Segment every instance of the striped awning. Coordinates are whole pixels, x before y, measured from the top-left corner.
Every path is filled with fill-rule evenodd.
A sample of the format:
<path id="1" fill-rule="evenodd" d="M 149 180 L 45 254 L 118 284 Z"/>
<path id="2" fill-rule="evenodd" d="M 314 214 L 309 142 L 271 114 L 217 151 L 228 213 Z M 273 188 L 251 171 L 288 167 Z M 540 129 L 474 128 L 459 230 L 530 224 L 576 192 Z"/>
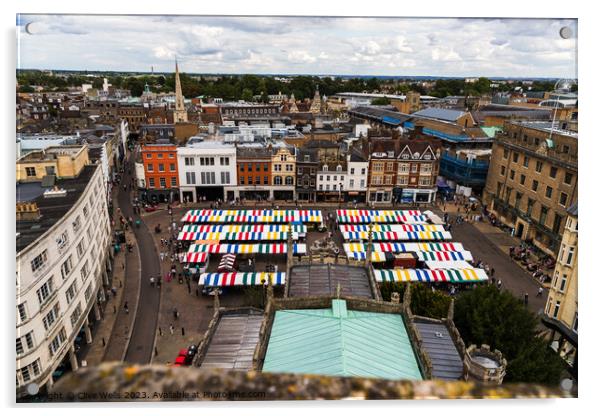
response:
<path id="1" fill-rule="evenodd" d="M 266 232 L 287 233 L 292 228 L 292 232 L 302 234 L 307 233 L 307 226 L 302 224 L 293 224 L 292 227 L 286 224 L 251 224 L 247 225 L 225 224 L 211 224 L 195 225 L 185 224 L 179 234 L 178 239 L 183 240 L 190 241 L 198 239 L 193 237 L 199 233 L 209 233 L 218 232 L 235 233 L 248 232 L 261 233 Z"/>
<path id="2" fill-rule="evenodd" d="M 418 210 L 337 210 L 337 219 L 339 223 L 349 223 L 353 224 L 364 223 L 384 223 L 423 224 L 427 222 L 429 218 Z"/>
<path id="3" fill-rule="evenodd" d="M 404 232 L 399 232 L 388 231 L 384 232 L 372 232 L 372 239 L 375 241 L 413 241 L 428 240 L 432 241 L 449 240 L 452 238 L 451 233 L 447 231 L 426 231 Z M 342 232 L 344 240 L 369 240 L 369 232 L 365 232 Z"/>
<path id="4" fill-rule="evenodd" d="M 265 244 L 192 244 L 187 253 L 192 253 L 201 252 L 223 254 L 229 253 L 238 254 L 287 254 L 287 243 L 275 243 L 269 244 Z M 293 254 L 306 254 L 306 244 L 293 244 Z"/>
<path id="5" fill-rule="evenodd" d="M 430 252 L 426 251 L 419 251 L 415 252 L 419 260 L 426 261 L 444 262 L 467 261 L 472 261 L 473 257 L 469 251 L 460 251 L 456 252 L 450 251 L 434 251 Z M 372 254 L 372 262 L 374 263 L 387 261 L 385 254 L 385 252 L 374 251 Z M 366 252 L 347 252 L 348 258 L 358 260 L 365 260 L 366 256 Z"/>
<path id="6" fill-rule="evenodd" d="M 203 263 L 207 260 L 209 253 L 205 252 L 187 252 L 189 253 L 185 253 L 184 260 L 185 263 Z"/>
<path id="7" fill-rule="evenodd" d="M 193 223 L 288 223 L 292 222 L 313 223 L 322 223 L 322 215 L 320 210 L 220 210 L 204 209 L 202 210 L 189 210 L 181 220 L 182 222 Z"/>
<path id="8" fill-rule="evenodd" d="M 268 272 L 250 272 L 246 273 L 238 272 L 233 273 L 202 273 L 199 279 L 199 285 L 212 286 L 210 287 L 237 286 L 263 285 L 270 281 L 272 285 L 284 285 L 286 272 L 266 273 Z"/>
<path id="9" fill-rule="evenodd" d="M 285 232 L 180 232 L 177 240 L 190 241 L 204 240 L 223 241 L 223 240 L 230 241 L 262 241 L 287 240 L 289 234 Z M 291 235 L 293 240 L 298 240 L 300 235 L 294 231 Z"/>
<path id="10" fill-rule="evenodd" d="M 435 270 L 425 269 L 374 269 L 376 282 L 384 282 L 388 281 L 395 282 L 440 282 L 463 283 L 472 283 L 480 281 L 485 281 L 489 278 L 483 269 L 476 269 L 439 269 Z"/>
<path id="11" fill-rule="evenodd" d="M 391 252 L 393 253 L 431 251 L 450 251 L 452 252 L 465 251 L 461 243 L 451 242 L 446 242 L 410 243 L 394 243 L 382 242 L 380 243 L 373 243 L 372 246 L 374 252 Z M 344 243 L 344 249 L 346 253 L 361 252 L 366 252 L 367 243 Z"/>
<path id="12" fill-rule="evenodd" d="M 475 267 L 464 260 L 442 261 L 429 261 L 425 261 L 425 262 L 428 269 L 472 269 Z"/>
<path id="13" fill-rule="evenodd" d="M 427 224 L 372 224 L 372 232 L 416 232 L 421 231 L 438 232 L 442 232 L 446 231 L 443 225 Z M 341 232 L 368 232 L 370 229 L 370 225 L 366 224 L 341 224 L 339 227 Z"/>

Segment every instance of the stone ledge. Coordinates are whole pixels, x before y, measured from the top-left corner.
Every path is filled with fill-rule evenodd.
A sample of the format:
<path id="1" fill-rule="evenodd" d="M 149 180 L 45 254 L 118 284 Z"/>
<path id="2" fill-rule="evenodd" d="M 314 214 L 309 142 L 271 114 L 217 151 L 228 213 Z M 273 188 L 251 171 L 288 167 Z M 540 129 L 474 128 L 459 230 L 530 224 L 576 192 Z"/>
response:
<path id="1" fill-rule="evenodd" d="M 351 399 L 423 399 L 512 398 L 553 398 L 572 397 L 569 392 L 533 384 L 512 384 L 500 386 L 482 385 L 469 382 L 423 381 L 393 381 L 374 379 L 332 377 L 211 370 L 203 370 L 192 367 L 169 367 L 161 365 L 131 366 L 121 363 L 104 363 L 95 367 L 87 367 L 66 375 L 55 384 L 50 392 L 49 401 L 65 402 L 124 401 L 178 401 L 217 400 L 280 400 Z M 127 393 L 137 395 L 133 399 L 127 398 Z"/>

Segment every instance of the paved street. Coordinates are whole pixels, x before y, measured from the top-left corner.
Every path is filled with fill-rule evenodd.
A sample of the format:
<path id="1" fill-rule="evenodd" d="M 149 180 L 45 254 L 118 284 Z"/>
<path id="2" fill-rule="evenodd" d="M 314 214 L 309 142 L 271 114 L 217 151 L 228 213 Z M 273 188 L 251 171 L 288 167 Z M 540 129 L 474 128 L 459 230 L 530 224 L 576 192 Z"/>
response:
<path id="1" fill-rule="evenodd" d="M 130 309 L 130 314 L 134 313 L 135 317 L 130 339 L 124 361 L 134 363 L 149 363 L 152 355 L 155 330 L 157 323 L 157 315 L 159 308 L 160 292 L 144 284 L 140 284 L 139 296 L 136 309 Z M 142 279 L 142 283 L 151 276 L 157 276 L 160 272 L 159 260 L 150 231 L 144 223 L 139 228 L 134 227 L 137 248 L 140 256 L 140 273 L 132 271 L 128 273 L 127 279 Z M 135 221 L 138 216 L 134 215 L 132 205 L 132 197 L 129 191 L 125 191 L 121 187 L 119 195 L 119 205 L 123 214 L 127 218 L 131 216 Z M 126 169 L 121 184 L 130 184 L 133 176 Z M 126 298 L 137 295 L 129 292 Z M 131 155 L 130 161 L 135 160 L 135 155 Z"/>

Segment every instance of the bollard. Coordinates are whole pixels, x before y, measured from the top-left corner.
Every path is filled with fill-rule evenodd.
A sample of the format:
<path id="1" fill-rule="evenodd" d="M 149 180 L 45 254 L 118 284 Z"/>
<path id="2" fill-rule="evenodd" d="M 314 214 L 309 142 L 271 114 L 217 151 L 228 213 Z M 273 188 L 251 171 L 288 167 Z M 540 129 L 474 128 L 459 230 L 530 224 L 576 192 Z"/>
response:
<path id="1" fill-rule="evenodd" d="M 159 335 L 162 336 L 163 336 L 162 330 L 159 326 L 158 331 L 159 329 Z"/>
<path id="2" fill-rule="evenodd" d="M 185 331 L 184 327 L 181 328 L 182 336 L 185 336 Z"/>
<path id="3" fill-rule="evenodd" d="M 155 356 L 159 355 L 158 354 L 158 351 L 156 346 L 155 345 L 154 352 Z"/>

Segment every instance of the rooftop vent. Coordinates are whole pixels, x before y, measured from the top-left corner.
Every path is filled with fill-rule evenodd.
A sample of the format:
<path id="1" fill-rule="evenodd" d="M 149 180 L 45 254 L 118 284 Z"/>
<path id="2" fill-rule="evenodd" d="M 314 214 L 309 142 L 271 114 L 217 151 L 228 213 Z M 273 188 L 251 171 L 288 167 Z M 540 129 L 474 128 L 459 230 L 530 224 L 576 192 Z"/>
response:
<path id="1" fill-rule="evenodd" d="M 65 189 L 60 189 L 56 186 L 52 187 L 54 188 L 45 191 L 44 194 L 44 198 L 49 198 L 62 197 L 66 196 L 67 192 Z"/>

